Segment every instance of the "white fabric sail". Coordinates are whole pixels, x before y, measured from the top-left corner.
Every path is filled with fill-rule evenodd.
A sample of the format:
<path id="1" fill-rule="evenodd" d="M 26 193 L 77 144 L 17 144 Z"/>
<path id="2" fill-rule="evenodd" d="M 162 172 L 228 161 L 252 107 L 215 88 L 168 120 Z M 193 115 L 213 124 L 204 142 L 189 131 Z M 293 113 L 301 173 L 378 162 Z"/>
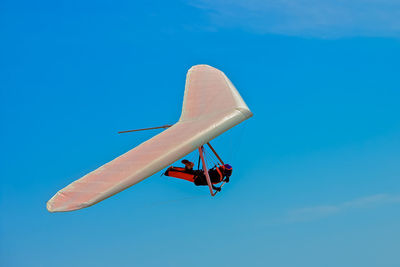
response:
<path id="1" fill-rule="evenodd" d="M 109 162 L 72 183 L 55 194 L 47 203 L 47 209 L 51 212 L 71 211 L 81 209 L 95 204 L 147 178 L 163 169 L 229 129 L 252 116 L 251 112 L 233 85 L 222 71 L 207 65 L 196 65 L 189 70 L 187 75 L 182 113 L 178 122 L 166 130 L 122 155 Z"/>

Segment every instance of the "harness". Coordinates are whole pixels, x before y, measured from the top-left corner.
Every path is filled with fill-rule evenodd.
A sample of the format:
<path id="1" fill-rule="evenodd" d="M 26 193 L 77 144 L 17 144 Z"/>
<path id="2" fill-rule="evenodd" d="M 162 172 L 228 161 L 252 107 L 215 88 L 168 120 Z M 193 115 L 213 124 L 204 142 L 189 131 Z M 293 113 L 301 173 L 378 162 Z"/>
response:
<path id="1" fill-rule="evenodd" d="M 171 166 L 165 171 L 164 175 L 181 179 L 186 180 L 192 182 L 196 185 L 208 185 L 211 195 L 213 196 L 220 191 L 222 186 L 229 181 L 232 170 L 231 165 L 225 164 L 213 148 L 210 143 L 206 143 L 213 152 L 209 154 L 210 158 L 207 163 L 206 152 L 203 146 L 198 148 L 199 152 L 199 157 L 197 167 L 198 170 L 193 170 L 188 168 L 176 167 Z M 211 166 L 214 165 L 214 167 L 210 169 L 207 168 L 208 162 L 209 164 L 211 159 Z M 220 187 L 214 187 L 214 184 L 218 184 L 221 183 Z M 202 171 L 200 166 L 200 162 L 202 166 Z M 185 165 L 187 163 L 182 161 Z"/>
<path id="2" fill-rule="evenodd" d="M 193 173 L 189 173 L 185 168 L 177 167 L 172 167 L 172 166 L 168 168 L 164 174 L 164 175 L 177 178 L 186 180 L 191 182 L 195 182 L 194 181 L 196 177 L 195 172 L 194 170 Z"/>
<path id="3" fill-rule="evenodd" d="M 218 164 L 220 166 L 216 167 L 216 169 L 220 177 L 220 181 L 223 181 L 224 175 L 221 173 L 220 168 L 221 167 L 223 168 L 221 169 L 225 169 L 225 167 L 223 165 L 221 166 Z"/>

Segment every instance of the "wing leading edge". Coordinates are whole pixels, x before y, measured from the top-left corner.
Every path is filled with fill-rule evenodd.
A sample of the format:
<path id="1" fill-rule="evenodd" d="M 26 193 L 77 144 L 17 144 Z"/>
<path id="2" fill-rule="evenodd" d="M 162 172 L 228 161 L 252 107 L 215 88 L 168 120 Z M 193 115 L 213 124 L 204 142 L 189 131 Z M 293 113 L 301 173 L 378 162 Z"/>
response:
<path id="1" fill-rule="evenodd" d="M 47 209 L 51 212 L 59 212 L 76 210 L 91 206 L 141 181 L 158 172 L 234 126 L 252 116 L 251 112 L 235 88 L 223 72 L 208 65 L 196 65 L 189 70 L 187 75 L 182 113 L 178 122 L 166 130 L 122 155 L 109 162 L 72 183 L 55 194 L 47 203 Z"/>

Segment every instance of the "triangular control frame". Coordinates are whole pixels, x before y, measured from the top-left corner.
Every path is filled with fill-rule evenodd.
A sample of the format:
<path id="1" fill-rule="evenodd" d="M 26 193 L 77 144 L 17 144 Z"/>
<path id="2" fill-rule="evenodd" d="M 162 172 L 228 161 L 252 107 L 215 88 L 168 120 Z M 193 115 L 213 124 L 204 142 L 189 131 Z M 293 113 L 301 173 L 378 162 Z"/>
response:
<path id="1" fill-rule="evenodd" d="M 200 158 L 201 158 L 203 170 L 205 175 L 210 192 L 211 196 L 215 196 L 218 192 L 219 191 L 214 191 L 212 185 L 211 180 L 209 176 L 208 169 L 204 156 L 204 147 L 202 146 L 198 148 Z M 208 141 L 208 143 L 207 144 L 218 159 L 221 163 L 223 165 L 225 164 Z M 221 187 L 227 182 L 223 182 L 220 187 Z"/>

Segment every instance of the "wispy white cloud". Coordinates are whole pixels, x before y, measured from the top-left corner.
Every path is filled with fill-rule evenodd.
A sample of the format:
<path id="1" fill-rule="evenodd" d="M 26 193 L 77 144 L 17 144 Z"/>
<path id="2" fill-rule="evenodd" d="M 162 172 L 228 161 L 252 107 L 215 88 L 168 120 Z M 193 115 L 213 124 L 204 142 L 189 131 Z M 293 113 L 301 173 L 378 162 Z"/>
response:
<path id="1" fill-rule="evenodd" d="M 400 203 L 400 195 L 380 194 L 369 196 L 355 199 L 350 201 L 343 202 L 338 204 L 330 205 L 321 205 L 302 208 L 289 211 L 284 217 L 282 221 L 287 222 L 291 222 L 310 221 L 321 218 L 334 215 L 348 210 L 365 208 L 369 208 L 376 207 L 380 205 L 394 203 Z"/>
<path id="2" fill-rule="evenodd" d="M 396 0 L 354 0 L 350 1 L 346 0 L 191 0 L 191 4 L 196 7 L 205 10 L 213 24 L 223 27 L 238 27 L 261 33 L 270 33 L 290 35 L 329 38 L 336 38 L 350 36 L 375 36 L 400 37 L 400 1 Z"/>

